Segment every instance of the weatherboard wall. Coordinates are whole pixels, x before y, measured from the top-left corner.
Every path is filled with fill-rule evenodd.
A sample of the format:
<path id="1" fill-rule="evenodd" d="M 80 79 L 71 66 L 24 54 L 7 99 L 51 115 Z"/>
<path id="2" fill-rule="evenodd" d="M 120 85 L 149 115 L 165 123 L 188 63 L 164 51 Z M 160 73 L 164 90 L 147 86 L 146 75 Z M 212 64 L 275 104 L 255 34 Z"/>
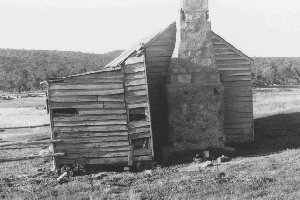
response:
<path id="1" fill-rule="evenodd" d="M 247 57 L 240 52 L 218 35 L 213 34 L 213 44 L 216 61 L 220 75 L 221 82 L 225 88 L 224 91 L 224 129 L 227 143 L 238 142 L 250 142 L 254 140 L 253 127 L 253 102 L 252 93 L 251 70 L 251 59 Z"/>
<path id="2" fill-rule="evenodd" d="M 152 145 L 153 147 L 151 124 L 150 107 L 149 103 L 147 81 L 145 63 L 145 58 L 143 54 L 139 57 L 131 57 L 127 59 L 124 65 L 124 79 L 125 95 L 126 107 L 128 114 L 128 125 L 129 143 L 132 147 L 133 153 L 133 158 L 137 159 L 140 161 L 151 161 L 153 157 L 153 153 Z"/>
<path id="3" fill-rule="evenodd" d="M 147 76 L 149 95 L 152 127 L 154 148 L 155 154 L 158 159 L 161 154 L 161 150 L 163 147 L 168 145 L 168 109 L 166 87 L 165 89 L 168 70 L 173 52 L 175 47 L 176 37 L 176 28 L 175 23 L 174 25 L 148 45 L 146 46 L 145 50 L 146 62 Z"/>
<path id="4" fill-rule="evenodd" d="M 64 157 L 56 158 L 56 165 L 77 163 L 88 164 L 126 164 L 128 160 L 129 145 L 128 138 L 127 113 L 125 104 L 124 83 L 123 85 L 124 75 L 120 69 L 116 71 L 104 72 L 67 78 L 57 82 L 50 82 L 48 92 L 52 122 L 52 139 L 62 139 L 62 142 L 55 145 L 54 149 L 57 153 L 62 152 L 66 154 Z M 63 110 L 73 108 L 72 110 Z"/>

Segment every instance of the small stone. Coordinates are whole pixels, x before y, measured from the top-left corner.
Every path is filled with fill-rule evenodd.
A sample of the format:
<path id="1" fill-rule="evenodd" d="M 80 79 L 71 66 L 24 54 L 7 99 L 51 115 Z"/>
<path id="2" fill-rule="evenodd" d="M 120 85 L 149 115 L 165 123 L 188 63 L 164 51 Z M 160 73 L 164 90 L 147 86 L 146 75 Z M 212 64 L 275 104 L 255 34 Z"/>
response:
<path id="1" fill-rule="evenodd" d="M 42 168 L 40 168 L 36 170 L 38 171 L 36 172 L 41 172 L 42 170 Z"/>
<path id="2" fill-rule="evenodd" d="M 144 172 L 149 175 L 152 175 L 152 170 L 145 170 Z"/>
<path id="3" fill-rule="evenodd" d="M 207 21 L 207 16 L 206 12 L 199 12 L 187 11 L 185 12 L 186 18 L 185 22 L 186 21 L 188 22 L 191 21 Z"/>
<path id="4" fill-rule="evenodd" d="M 29 175 L 27 174 L 20 174 L 15 176 L 18 178 L 28 178 Z"/>
<path id="5" fill-rule="evenodd" d="M 219 164 L 222 163 L 230 161 L 230 158 L 226 157 L 227 156 L 222 155 L 222 157 L 217 158 L 216 162 Z"/>
<path id="6" fill-rule="evenodd" d="M 198 163 L 205 162 L 206 159 L 204 158 L 195 158 L 194 157 L 193 162 Z"/>
<path id="7" fill-rule="evenodd" d="M 206 84 L 207 82 L 207 74 L 196 74 L 194 79 L 194 83 L 199 84 Z"/>
<path id="8" fill-rule="evenodd" d="M 130 167 L 124 167 L 124 171 L 126 172 L 130 172 Z"/>
<path id="9" fill-rule="evenodd" d="M 212 83 L 219 83 L 220 82 L 220 78 L 219 74 L 210 74 L 209 79 L 209 81 L 207 82 Z"/>
<path id="10" fill-rule="evenodd" d="M 178 82 L 181 83 L 191 83 L 192 76 L 191 75 L 181 74 L 179 75 L 178 76 Z"/>
<path id="11" fill-rule="evenodd" d="M 200 166 L 203 168 L 210 166 L 214 166 L 213 165 L 211 161 L 207 161 Z"/>
<path id="12" fill-rule="evenodd" d="M 210 156 L 210 152 L 208 151 L 204 151 L 203 154 L 204 159 L 205 158 L 209 158 Z"/>
<path id="13" fill-rule="evenodd" d="M 103 177 L 107 176 L 106 172 L 102 173 L 100 173 L 93 175 L 94 180 L 95 179 L 99 179 L 98 180 L 103 178 Z"/>

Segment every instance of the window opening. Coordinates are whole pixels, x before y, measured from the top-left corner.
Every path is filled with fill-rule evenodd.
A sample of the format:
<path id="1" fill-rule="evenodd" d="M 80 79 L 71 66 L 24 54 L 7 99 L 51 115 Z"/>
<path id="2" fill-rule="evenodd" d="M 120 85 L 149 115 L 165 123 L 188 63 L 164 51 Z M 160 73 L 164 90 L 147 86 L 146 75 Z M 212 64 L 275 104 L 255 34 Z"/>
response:
<path id="1" fill-rule="evenodd" d="M 135 121 L 139 121 L 146 120 L 147 117 L 146 112 L 146 108 L 144 107 L 140 108 L 137 108 L 129 109 L 129 121 L 131 122 Z"/>
<path id="2" fill-rule="evenodd" d="M 78 109 L 74 108 L 65 108 L 63 109 L 53 109 L 53 113 L 56 114 L 56 113 L 61 114 L 78 114 Z"/>

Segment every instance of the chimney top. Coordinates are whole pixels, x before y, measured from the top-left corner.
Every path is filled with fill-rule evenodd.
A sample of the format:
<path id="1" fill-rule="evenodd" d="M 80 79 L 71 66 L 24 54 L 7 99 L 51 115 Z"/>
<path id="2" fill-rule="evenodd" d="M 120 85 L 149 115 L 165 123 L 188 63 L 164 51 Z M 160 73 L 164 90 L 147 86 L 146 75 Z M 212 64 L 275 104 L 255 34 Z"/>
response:
<path id="1" fill-rule="evenodd" d="M 211 22 L 207 21 L 208 19 L 208 0 L 181 0 L 181 7 L 180 20 L 178 23 L 178 32 L 180 35 L 180 40 L 178 50 L 178 57 L 191 62 L 197 64 L 202 67 L 209 67 L 214 68 L 216 67 L 213 48 L 212 39 Z"/>
<path id="2" fill-rule="evenodd" d="M 208 0 L 181 0 L 181 7 L 183 11 L 204 11 L 208 12 L 209 11 L 208 4 Z"/>

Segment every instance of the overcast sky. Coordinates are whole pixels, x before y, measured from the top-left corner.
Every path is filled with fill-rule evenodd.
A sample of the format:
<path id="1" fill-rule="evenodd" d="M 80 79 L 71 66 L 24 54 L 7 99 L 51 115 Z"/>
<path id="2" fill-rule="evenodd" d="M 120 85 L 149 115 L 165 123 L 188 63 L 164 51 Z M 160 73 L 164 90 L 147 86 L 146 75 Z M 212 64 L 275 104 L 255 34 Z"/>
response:
<path id="1" fill-rule="evenodd" d="M 118 49 L 126 49 L 139 40 L 165 27 L 176 19 L 180 0 L 78 0 L 0 0 L 0 48 L 33 49 L 42 49 L 76 51 L 95 53 L 103 53 Z M 210 20 L 214 31 L 247 55 L 252 56 L 284 56 L 288 57 L 295 56 L 300 57 L 299 49 L 300 39 L 300 0 L 292 0 L 279 1 L 271 0 L 209 0 L 210 8 Z"/>

